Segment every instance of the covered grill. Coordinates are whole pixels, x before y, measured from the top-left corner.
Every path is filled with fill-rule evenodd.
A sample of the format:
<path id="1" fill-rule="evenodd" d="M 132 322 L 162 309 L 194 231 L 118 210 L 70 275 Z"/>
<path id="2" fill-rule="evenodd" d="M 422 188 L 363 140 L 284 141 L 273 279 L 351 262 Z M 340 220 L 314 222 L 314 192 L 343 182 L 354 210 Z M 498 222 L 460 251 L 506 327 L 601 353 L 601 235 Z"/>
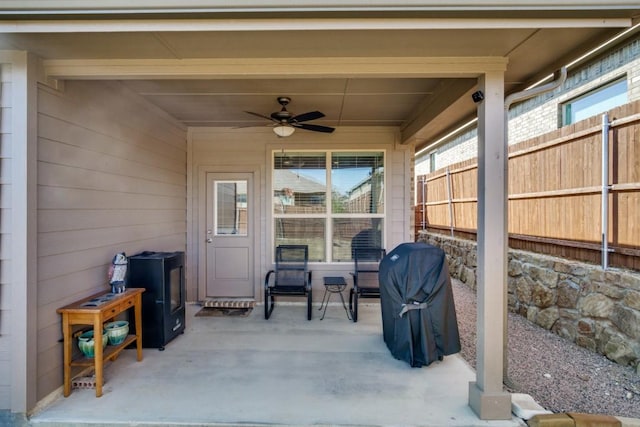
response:
<path id="1" fill-rule="evenodd" d="M 386 255 L 380 263 L 379 274 L 384 340 L 394 357 L 407 362 L 413 367 L 420 367 L 461 351 L 454 300 L 444 251 L 438 247 L 423 243 L 405 243 L 398 246 Z"/>

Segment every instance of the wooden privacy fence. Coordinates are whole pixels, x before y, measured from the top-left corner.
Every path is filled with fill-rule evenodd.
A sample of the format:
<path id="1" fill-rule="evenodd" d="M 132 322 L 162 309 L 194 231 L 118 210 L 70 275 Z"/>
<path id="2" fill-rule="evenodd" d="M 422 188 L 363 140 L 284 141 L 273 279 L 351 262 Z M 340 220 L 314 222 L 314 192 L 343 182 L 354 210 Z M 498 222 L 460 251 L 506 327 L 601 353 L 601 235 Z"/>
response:
<path id="1" fill-rule="evenodd" d="M 634 102 L 617 108 L 602 116 L 594 117 L 510 147 L 509 151 L 508 206 L 509 247 L 602 264 L 605 269 L 610 265 L 640 270 L 640 102 Z M 451 234 L 458 237 L 474 238 L 477 230 L 477 159 L 471 159 L 419 177 L 417 181 L 416 231 L 425 230 Z"/>

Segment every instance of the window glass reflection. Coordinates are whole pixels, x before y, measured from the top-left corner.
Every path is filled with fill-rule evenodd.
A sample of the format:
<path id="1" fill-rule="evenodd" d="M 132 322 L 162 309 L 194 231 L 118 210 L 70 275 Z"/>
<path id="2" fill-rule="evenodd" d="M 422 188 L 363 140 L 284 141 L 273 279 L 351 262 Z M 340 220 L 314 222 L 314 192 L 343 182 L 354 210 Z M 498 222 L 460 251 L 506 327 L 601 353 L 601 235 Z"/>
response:
<path id="1" fill-rule="evenodd" d="M 281 214 L 322 213 L 326 212 L 326 153 L 302 153 L 288 152 L 286 153 L 276 153 L 274 159 L 273 190 L 274 204 L 274 213 Z"/>
<path id="2" fill-rule="evenodd" d="M 309 261 L 316 262 L 321 262 L 326 260 L 325 251 L 325 220 L 321 218 L 297 218 L 281 217 L 275 219 L 275 246 L 286 244 L 299 244 L 308 245 L 309 249 Z"/>
<path id="3" fill-rule="evenodd" d="M 273 239 L 274 247 L 283 244 L 306 244 L 309 248 L 310 262 L 352 262 L 354 248 L 363 245 L 368 246 L 383 247 L 384 201 L 384 151 L 338 151 L 334 152 L 308 151 L 281 152 L 275 151 L 273 155 L 272 196 Z"/>
<path id="4" fill-rule="evenodd" d="M 383 248 L 382 238 L 383 232 L 382 228 L 383 223 L 382 218 L 338 218 L 333 220 L 333 229 L 332 240 L 333 244 L 332 261 L 339 262 L 348 262 L 353 260 L 354 253 L 355 249 L 377 247 Z"/>
<path id="5" fill-rule="evenodd" d="M 337 152 L 332 154 L 331 163 L 332 203 L 332 213 L 384 213 L 384 175 L 383 154 L 379 152 L 368 153 L 364 152 Z"/>
<path id="6" fill-rule="evenodd" d="M 216 202 L 215 216 L 216 214 L 215 222 L 216 226 L 215 231 L 216 235 L 234 235 L 247 236 L 248 232 L 247 217 L 247 181 L 243 180 L 237 181 L 218 181 L 215 185 L 215 198 Z"/>

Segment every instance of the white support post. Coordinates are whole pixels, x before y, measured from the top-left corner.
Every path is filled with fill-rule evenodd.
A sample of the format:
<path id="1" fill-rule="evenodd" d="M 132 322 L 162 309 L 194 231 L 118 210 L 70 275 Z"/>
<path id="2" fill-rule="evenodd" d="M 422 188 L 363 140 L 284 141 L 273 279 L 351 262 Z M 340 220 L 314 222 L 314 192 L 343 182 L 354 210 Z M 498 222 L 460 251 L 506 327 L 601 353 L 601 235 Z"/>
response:
<path id="1" fill-rule="evenodd" d="M 504 135 L 504 72 L 490 72 L 479 78 L 479 87 L 485 96 L 478 107 L 478 234 L 477 341 L 477 360 L 476 381 L 469 384 L 469 404 L 480 419 L 487 420 L 511 419 L 511 395 L 503 390 L 503 331 L 506 315 L 507 249 L 508 244 L 507 223 L 507 186 L 508 182 L 507 155 L 507 142 Z"/>
<path id="2" fill-rule="evenodd" d="M 11 243 L 11 323 L 12 327 L 11 348 L 11 411 L 17 413 L 26 413 L 33 408 L 37 402 L 37 263 L 37 129 L 37 104 L 36 59 L 26 52 L 8 52 L 11 67 L 11 111 L 12 156 L 11 187 L 12 236 Z"/>

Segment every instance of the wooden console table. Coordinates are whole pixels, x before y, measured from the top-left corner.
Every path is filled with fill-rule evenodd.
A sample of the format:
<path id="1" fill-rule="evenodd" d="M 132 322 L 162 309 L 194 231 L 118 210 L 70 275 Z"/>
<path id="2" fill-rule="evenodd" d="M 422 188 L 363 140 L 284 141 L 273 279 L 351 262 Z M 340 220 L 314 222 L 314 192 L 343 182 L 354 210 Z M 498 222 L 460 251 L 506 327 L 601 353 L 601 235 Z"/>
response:
<path id="1" fill-rule="evenodd" d="M 145 288 L 129 288 L 122 294 L 101 293 L 91 296 L 58 309 L 57 313 L 62 314 L 62 323 L 64 343 L 64 396 L 68 397 L 71 392 L 71 368 L 75 366 L 93 366 L 95 370 L 95 379 L 96 397 L 102 396 L 103 376 L 103 366 L 104 360 L 114 360 L 122 350 L 135 341 L 137 349 L 137 360 L 142 361 L 142 337 L 141 296 Z M 107 346 L 103 352 L 102 341 L 103 324 L 114 317 L 130 308 L 134 308 L 135 324 L 135 334 L 129 334 L 122 344 L 112 346 Z M 94 358 L 83 357 L 76 359 L 72 359 L 73 341 L 73 325 L 92 325 L 94 333 Z"/>

